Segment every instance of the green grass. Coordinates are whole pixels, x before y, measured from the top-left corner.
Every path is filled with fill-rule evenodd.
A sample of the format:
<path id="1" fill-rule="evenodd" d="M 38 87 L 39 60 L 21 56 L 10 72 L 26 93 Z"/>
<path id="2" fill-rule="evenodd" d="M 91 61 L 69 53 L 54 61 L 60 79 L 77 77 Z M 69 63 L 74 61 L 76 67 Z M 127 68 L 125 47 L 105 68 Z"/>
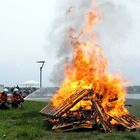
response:
<path id="1" fill-rule="evenodd" d="M 46 104 L 47 103 L 35 102 L 25 102 L 24 105 L 25 110 L 13 110 L 13 109 L 6 111 L 0 111 L 0 140 L 62 140 L 60 139 L 67 140 L 140 140 L 140 131 L 130 132 L 129 131 L 123 132 L 119 132 L 115 131 L 110 133 L 105 133 L 97 131 L 91 131 L 77 132 L 61 133 L 57 133 L 50 131 L 52 130 L 47 130 L 46 126 L 45 126 L 43 121 L 44 117 L 39 114 L 39 112 Z M 127 104 L 131 104 L 134 106 L 130 107 L 129 108 L 130 112 L 131 112 L 139 118 L 140 118 L 140 110 L 139 112 L 140 106 L 140 100 L 129 100 L 128 99 Z"/>

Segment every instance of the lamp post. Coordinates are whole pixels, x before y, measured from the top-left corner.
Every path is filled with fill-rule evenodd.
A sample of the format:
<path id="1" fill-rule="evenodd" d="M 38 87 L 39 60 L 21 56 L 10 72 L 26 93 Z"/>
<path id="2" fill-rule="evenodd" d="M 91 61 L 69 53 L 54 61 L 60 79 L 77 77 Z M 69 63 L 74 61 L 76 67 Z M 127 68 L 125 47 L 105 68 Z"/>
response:
<path id="1" fill-rule="evenodd" d="M 42 88 L 42 71 L 45 61 L 38 61 L 36 62 L 42 64 L 40 68 L 40 88 Z"/>

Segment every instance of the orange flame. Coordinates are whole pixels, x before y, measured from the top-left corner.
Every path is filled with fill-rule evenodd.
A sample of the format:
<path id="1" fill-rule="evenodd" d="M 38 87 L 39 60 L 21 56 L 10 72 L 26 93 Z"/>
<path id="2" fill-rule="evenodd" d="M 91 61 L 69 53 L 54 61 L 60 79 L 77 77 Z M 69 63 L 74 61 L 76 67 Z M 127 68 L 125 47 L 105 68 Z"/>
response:
<path id="1" fill-rule="evenodd" d="M 80 91 L 84 89 L 92 88 L 94 89 L 94 93 L 93 97 L 96 101 L 97 97 L 95 95 L 102 97 L 100 101 L 103 107 L 108 114 L 113 115 L 121 115 L 127 113 L 127 110 L 124 105 L 126 92 L 121 80 L 120 76 L 109 73 L 107 67 L 107 61 L 103 54 L 103 48 L 99 45 L 96 42 L 96 36 L 92 33 L 92 29 L 95 24 L 98 20 L 100 16 L 98 12 L 94 11 L 93 11 L 86 14 L 87 19 L 83 28 L 79 34 L 75 37 L 73 34 L 74 30 L 70 30 L 69 35 L 70 40 L 73 48 L 73 58 L 71 64 L 68 64 L 65 69 L 65 78 L 61 86 L 61 87 L 54 96 L 51 101 L 52 101 L 54 108 L 56 108 L 63 104 L 64 101 L 73 94 L 78 91 Z M 82 100 L 84 101 L 80 101 L 77 105 L 73 107 L 74 110 L 78 109 L 81 106 L 87 108 L 85 109 L 90 109 L 91 102 L 87 101 Z"/>

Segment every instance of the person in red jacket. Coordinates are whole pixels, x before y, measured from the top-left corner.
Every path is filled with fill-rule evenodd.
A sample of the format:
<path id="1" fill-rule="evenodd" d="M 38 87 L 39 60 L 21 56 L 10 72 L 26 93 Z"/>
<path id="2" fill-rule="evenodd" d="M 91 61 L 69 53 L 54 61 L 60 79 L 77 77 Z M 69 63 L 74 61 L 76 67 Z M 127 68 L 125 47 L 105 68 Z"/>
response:
<path id="1" fill-rule="evenodd" d="M 0 109 L 2 110 L 9 109 L 9 105 L 7 93 L 8 93 L 8 89 L 5 88 L 1 94 L 0 97 Z"/>
<path id="2" fill-rule="evenodd" d="M 21 94 L 20 94 L 18 89 L 16 87 L 13 92 L 11 97 L 9 98 L 11 98 L 11 102 L 12 108 L 18 108 L 22 109 L 23 107 L 22 102 L 24 102 L 24 99 Z"/>

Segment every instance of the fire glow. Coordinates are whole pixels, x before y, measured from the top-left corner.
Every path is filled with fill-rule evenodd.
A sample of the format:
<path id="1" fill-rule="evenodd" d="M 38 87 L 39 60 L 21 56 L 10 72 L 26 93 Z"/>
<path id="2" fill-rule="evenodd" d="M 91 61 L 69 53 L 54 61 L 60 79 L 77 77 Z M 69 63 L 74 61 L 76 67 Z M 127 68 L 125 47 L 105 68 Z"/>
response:
<path id="1" fill-rule="evenodd" d="M 74 33 L 72 29 L 69 36 L 71 43 L 71 45 L 73 49 L 73 58 L 71 64 L 68 64 L 65 69 L 65 79 L 62 84 L 60 89 L 59 90 L 51 100 L 53 104 L 54 108 L 56 108 L 63 104 L 64 101 L 71 95 L 76 92 L 81 90 L 86 89 L 92 88 L 96 94 L 98 92 L 98 96 L 102 97 L 101 102 L 102 106 L 104 107 L 105 111 L 111 115 L 120 115 L 124 114 L 128 111 L 127 110 L 124 105 L 126 92 L 124 87 L 122 83 L 121 77 L 118 75 L 113 75 L 109 73 L 107 67 L 108 67 L 107 63 L 107 59 L 104 57 L 103 53 L 103 49 L 96 41 L 95 36 L 92 32 L 92 29 L 99 18 L 98 12 L 94 11 L 87 14 L 86 13 L 86 18 L 87 18 L 84 26 L 80 33 L 77 36 L 79 37 L 73 37 Z M 76 105 L 73 109 L 77 109 L 81 106 L 89 108 L 88 107 L 88 103 L 90 107 L 90 101 L 89 103 L 82 101 Z M 113 102 L 109 102 L 109 101 L 115 99 L 117 100 Z M 96 97 L 94 93 L 93 98 L 96 99 Z M 82 39 L 85 38 L 87 39 Z"/>

